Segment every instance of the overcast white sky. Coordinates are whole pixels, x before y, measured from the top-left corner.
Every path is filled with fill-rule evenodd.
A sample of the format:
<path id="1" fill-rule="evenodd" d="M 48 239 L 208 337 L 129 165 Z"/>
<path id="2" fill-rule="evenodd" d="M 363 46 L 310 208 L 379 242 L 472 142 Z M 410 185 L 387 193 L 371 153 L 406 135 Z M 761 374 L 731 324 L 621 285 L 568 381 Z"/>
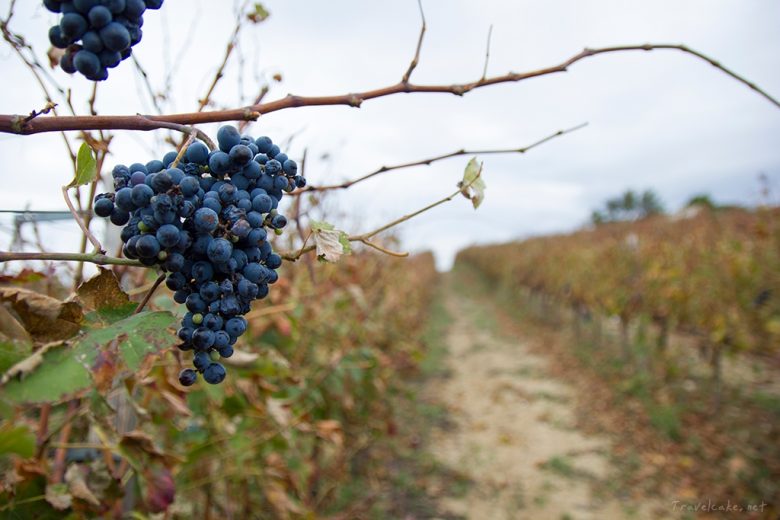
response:
<path id="1" fill-rule="evenodd" d="M 298 158 L 306 147 L 311 159 L 328 154 L 329 160 L 310 160 L 306 172 L 310 182 L 320 184 L 359 176 L 380 166 L 415 160 L 460 149 L 500 148 L 524 146 L 557 130 L 588 121 L 588 128 L 547 144 L 524 155 L 483 156 L 487 190 L 484 204 L 476 213 L 466 200 L 455 200 L 401 227 L 407 250 L 434 249 L 441 267 L 448 267 L 456 251 L 467 245 L 577 228 L 604 199 L 630 188 L 655 190 L 673 211 L 694 193 L 709 192 L 717 201 L 754 204 L 760 201 L 759 173 L 769 177 L 776 202 L 780 196 L 780 109 L 704 62 L 671 50 L 604 55 L 576 64 L 567 73 L 481 89 L 462 98 L 440 94 L 402 95 L 366 102 L 362 108 L 324 107 L 286 110 L 264 116 L 248 130 L 282 141 L 295 133 L 289 155 Z M 475 80 L 482 74 L 488 28 L 494 25 L 488 74 L 525 71 L 557 63 L 586 47 L 652 42 L 683 43 L 712 56 L 780 98 L 780 3 L 775 0 L 733 1 L 711 0 L 628 2 L 621 0 L 571 1 L 429 0 L 423 2 L 429 27 L 413 82 L 445 84 Z M 258 92 L 258 79 L 280 72 L 285 79 L 271 89 L 267 101 L 292 93 L 306 95 L 340 94 L 397 83 L 408 65 L 418 37 L 419 16 L 416 2 L 268 0 L 264 3 L 272 15 L 264 24 L 247 27 L 241 38 L 241 51 L 230 63 L 214 97 L 220 106 L 235 107 Z M 146 14 L 143 40 L 134 50 L 156 90 L 162 90 L 167 72 L 173 70 L 173 95 L 165 104 L 166 111 L 191 111 L 208 86 L 232 29 L 234 1 L 166 0 L 164 8 Z M 348 231 L 365 230 L 430 203 L 452 191 L 469 158 L 461 157 L 424 167 L 388 173 L 332 198 L 329 220 Z M 53 134 L 24 137 L 0 135 L 3 166 L 0 208 L 63 209 L 59 188 L 71 175 L 60 136 Z M 149 113 L 153 110 L 129 60 L 112 71 L 109 80 L 99 86 L 97 108 L 101 114 Z M 4 80 L 1 113 L 25 113 L 42 106 L 42 95 L 18 59 L 4 43 L 0 50 L 0 68 Z M 115 132 L 111 164 L 145 162 L 166 151 L 162 133 Z M 48 47 L 46 33 L 56 18 L 32 0 L 20 1 L 12 29 L 23 34 L 42 54 Z M 75 225 L 61 223 L 44 226 L 44 240 L 49 250 L 76 250 Z M 75 106 L 84 113 L 90 88 L 88 80 L 56 71 L 51 74 L 65 87 L 73 89 Z M 7 217 L 1 217 L 0 248 L 8 246 Z M 0 12 L 4 17 L 10 0 L 0 0 Z M 203 127 L 213 134 L 218 125 Z"/>

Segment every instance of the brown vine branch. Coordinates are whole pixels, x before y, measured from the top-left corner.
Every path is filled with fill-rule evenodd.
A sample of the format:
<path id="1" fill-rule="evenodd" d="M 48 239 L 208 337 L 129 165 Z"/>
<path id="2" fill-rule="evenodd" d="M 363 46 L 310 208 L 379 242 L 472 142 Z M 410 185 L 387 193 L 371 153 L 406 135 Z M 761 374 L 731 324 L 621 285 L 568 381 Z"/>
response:
<path id="1" fill-rule="evenodd" d="M 587 48 L 557 65 L 522 73 L 510 73 L 481 79 L 468 83 L 445 85 L 422 85 L 400 82 L 396 84 L 363 92 L 326 96 L 304 96 L 290 95 L 274 101 L 234 109 L 153 116 L 136 115 L 39 117 L 23 125 L 19 124 L 19 115 L 0 115 L 0 132 L 21 134 L 25 135 L 44 132 L 98 129 L 114 129 L 146 131 L 164 128 L 165 122 L 190 125 L 230 121 L 255 121 L 260 115 L 291 108 L 309 106 L 342 105 L 358 107 L 367 100 L 403 93 L 447 93 L 461 96 L 476 89 L 498 84 L 518 82 L 529 79 L 567 71 L 570 66 L 585 59 L 602 54 L 633 51 L 674 50 L 688 54 L 704 61 L 750 88 L 780 109 L 780 101 L 750 81 L 722 65 L 718 61 L 684 45 L 676 44 L 644 44 L 607 47 L 591 49 Z"/>
<path id="2" fill-rule="evenodd" d="M 99 253 L 63 253 L 57 252 L 47 253 L 25 252 L 4 252 L 0 251 L 0 263 L 11 261 L 28 261 L 32 260 L 51 261 L 72 261 L 93 263 L 99 265 L 121 265 L 142 267 L 146 267 L 140 261 L 123 258 L 112 257 Z"/>
<path id="3" fill-rule="evenodd" d="M 383 173 L 395 170 L 418 166 L 429 165 L 435 162 L 455 157 L 466 155 L 478 155 L 495 154 L 516 153 L 523 154 L 536 147 L 558 137 L 574 132 L 587 126 L 586 122 L 570 128 L 560 130 L 524 147 L 500 149 L 474 150 L 468 150 L 462 149 L 452 152 L 420 160 L 389 166 L 383 166 L 363 176 L 338 184 L 319 186 L 307 186 L 291 193 L 291 195 L 299 195 L 308 191 L 326 191 L 340 189 L 347 189 L 353 185 L 366 180 Z"/>
<path id="4" fill-rule="evenodd" d="M 427 27 L 424 12 L 422 5 L 422 0 L 417 0 L 421 18 L 421 28 L 414 56 L 402 78 L 401 83 L 404 84 L 408 84 L 412 73 L 419 63 L 420 52 Z"/>

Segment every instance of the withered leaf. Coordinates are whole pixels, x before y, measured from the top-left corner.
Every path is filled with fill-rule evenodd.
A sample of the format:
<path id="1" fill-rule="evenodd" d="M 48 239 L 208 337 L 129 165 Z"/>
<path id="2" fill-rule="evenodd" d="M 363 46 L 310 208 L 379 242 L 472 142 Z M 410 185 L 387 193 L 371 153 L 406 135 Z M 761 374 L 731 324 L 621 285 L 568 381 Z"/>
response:
<path id="1" fill-rule="evenodd" d="M 73 336 L 80 330 L 83 319 L 82 307 L 76 302 L 64 302 L 48 296 L 25 289 L 6 287 L 1 287 L 0 292 L 0 300 L 9 303 L 33 340 L 40 342 L 46 342 L 66 339 Z"/>
<path id="2" fill-rule="evenodd" d="M 122 307 L 130 303 L 128 295 L 120 288 L 119 281 L 113 271 L 109 269 L 99 268 L 99 273 L 81 284 L 77 290 L 77 300 L 85 310 L 93 310 Z"/>
<path id="3" fill-rule="evenodd" d="M 99 506 L 100 502 L 87 485 L 82 474 L 81 468 L 76 464 L 72 464 L 65 473 L 65 480 L 72 496 L 88 503 L 94 506 Z"/>

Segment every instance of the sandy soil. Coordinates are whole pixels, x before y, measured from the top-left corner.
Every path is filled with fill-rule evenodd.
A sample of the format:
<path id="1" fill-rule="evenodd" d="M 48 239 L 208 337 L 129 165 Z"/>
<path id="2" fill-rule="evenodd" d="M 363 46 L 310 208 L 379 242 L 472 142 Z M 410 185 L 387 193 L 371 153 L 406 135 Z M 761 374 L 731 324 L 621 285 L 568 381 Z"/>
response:
<path id="1" fill-rule="evenodd" d="M 597 493 L 597 489 L 605 490 L 612 473 L 608 458 L 610 444 L 608 439 L 584 435 L 574 427 L 574 388 L 563 382 L 546 376 L 546 367 L 550 360 L 532 353 L 521 338 L 500 337 L 491 319 L 490 310 L 464 295 L 455 293 L 449 283 L 445 303 L 454 321 L 447 335 L 449 376 L 431 383 L 426 391 L 428 398 L 438 401 L 448 409 L 451 425 L 433 431 L 430 449 L 440 462 L 471 479 L 473 483 L 464 490 L 444 490 L 441 508 L 450 514 L 472 519 L 601 519 L 658 518 L 658 505 L 647 501 L 618 501 L 607 492 Z"/>

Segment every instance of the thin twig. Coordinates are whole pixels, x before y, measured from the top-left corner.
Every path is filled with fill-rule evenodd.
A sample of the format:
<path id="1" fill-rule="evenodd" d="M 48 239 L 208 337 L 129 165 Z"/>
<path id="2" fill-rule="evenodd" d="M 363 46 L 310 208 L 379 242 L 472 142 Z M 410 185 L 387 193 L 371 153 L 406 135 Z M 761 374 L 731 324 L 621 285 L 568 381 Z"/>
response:
<path id="1" fill-rule="evenodd" d="M 152 104 L 159 115 L 162 113 L 162 109 L 155 94 L 150 81 L 149 76 L 138 60 L 136 55 L 134 53 L 131 57 L 135 67 L 141 76 L 145 87 L 152 103 Z"/>
<path id="2" fill-rule="evenodd" d="M 487 39 L 486 50 L 485 60 L 484 65 L 482 79 L 483 81 L 487 76 L 487 72 L 490 54 L 491 39 L 492 35 L 493 25 L 491 24 L 489 28 Z"/>
<path id="3" fill-rule="evenodd" d="M 72 261 L 93 263 L 99 265 L 121 265 L 142 267 L 146 267 L 140 261 L 123 258 L 119 258 L 111 257 L 101 253 L 64 253 L 54 252 L 46 253 L 24 252 L 4 252 L 0 251 L 0 263 L 11 261 L 28 261 L 32 260 L 51 261 Z"/>
<path id="4" fill-rule="evenodd" d="M 412 73 L 419 63 L 419 59 L 421 48 L 426 30 L 426 22 L 422 5 L 422 0 L 418 0 L 418 4 L 422 23 L 414 56 L 408 68 L 404 74 L 401 81 L 402 84 L 408 84 Z"/>
<path id="5" fill-rule="evenodd" d="M 242 7 L 238 10 L 236 18 L 236 24 L 230 39 L 226 48 L 225 54 L 205 95 L 200 101 L 197 112 L 201 112 L 209 103 L 212 95 L 217 85 L 224 74 L 224 70 L 232 53 L 236 46 L 238 40 L 238 36 L 243 26 L 243 14 L 249 2 L 245 2 Z"/>
<path id="6" fill-rule="evenodd" d="M 175 168 L 179 163 L 183 156 L 186 151 L 187 147 L 190 145 L 197 135 L 197 130 L 193 128 L 187 139 L 182 143 L 180 147 L 176 157 L 169 167 Z"/>
<path id="7" fill-rule="evenodd" d="M 718 61 L 684 45 L 674 44 L 645 44 L 586 49 L 556 65 L 523 73 L 512 73 L 480 79 L 470 83 L 443 85 L 421 85 L 400 82 L 389 86 L 362 92 L 328 96 L 305 96 L 289 95 L 275 101 L 234 109 L 153 116 L 136 115 L 132 116 L 81 116 L 39 117 L 23 125 L 18 115 L 0 115 L 0 132 L 23 134 L 70 130 L 107 129 L 117 129 L 147 131 L 166 127 L 164 123 L 190 124 L 188 125 L 230 121 L 254 121 L 262 115 L 282 110 L 307 106 L 320 106 L 343 105 L 358 107 L 368 100 L 404 93 L 446 93 L 461 96 L 476 89 L 504 83 L 510 83 L 567 71 L 570 66 L 585 59 L 603 54 L 634 51 L 673 50 L 685 53 L 705 61 L 724 73 L 750 88 L 780 109 L 780 101 L 750 81 L 721 65 Z"/>
<path id="8" fill-rule="evenodd" d="M 94 246 L 96 252 L 103 254 L 106 252 L 96 237 L 89 230 L 82 219 L 79 213 L 73 205 L 70 199 L 68 192 L 69 186 L 63 186 L 62 189 L 63 196 L 68 207 L 71 213 L 84 234 Z"/>
<path id="9" fill-rule="evenodd" d="M 409 252 L 398 252 L 392 251 L 366 239 L 361 239 L 360 242 L 381 252 L 388 255 L 397 257 L 402 258 L 409 256 Z"/>
<path id="10" fill-rule="evenodd" d="M 51 403 L 44 403 L 41 407 L 40 417 L 38 423 L 38 428 L 36 434 L 36 445 L 40 451 L 48 435 L 48 427 L 49 419 L 52 407 Z M 37 457 L 40 457 L 40 452 Z"/>
<path id="11" fill-rule="evenodd" d="M 140 313 L 149 301 L 156 290 L 159 286 L 166 278 L 166 273 L 160 274 L 142 300 L 136 308 L 133 313 L 134 314 Z"/>
<path id="12" fill-rule="evenodd" d="M 352 180 L 338 184 L 319 186 L 307 186 L 291 193 L 291 195 L 297 195 L 309 191 L 326 191 L 338 189 L 346 189 L 357 183 L 364 181 L 385 172 L 417 166 L 428 165 L 438 161 L 464 155 L 478 155 L 497 154 L 516 153 L 523 154 L 532 149 L 553 139 L 576 131 L 585 127 L 589 123 L 585 122 L 570 128 L 560 130 L 541 139 L 531 144 L 518 148 L 475 150 L 467 150 L 463 149 L 433 157 L 415 161 L 389 166 L 383 166 L 372 172 Z"/>
<path id="13" fill-rule="evenodd" d="M 374 230 L 357 235 L 351 235 L 346 239 L 351 242 L 359 242 L 366 243 L 367 240 L 380 233 L 407 221 L 415 217 L 451 200 L 459 195 L 464 195 L 467 191 L 481 176 L 481 167 L 480 170 L 474 178 L 468 183 L 464 185 L 459 184 L 458 190 L 448 196 L 426 206 L 416 211 L 398 218 Z M 305 243 L 297 253 L 284 252 L 280 253 L 281 257 L 289 261 L 297 261 L 302 255 L 307 253 L 316 249 L 316 245 L 305 246 Z M 373 247 L 376 244 L 366 244 Z M 388 254 L 393 254 L 389 251 Z"/>
<path id="14" fill-rule="evenodd" d="M 66 454 L 66 449 L 57 447 L 54 458 L 54 463 L 52 471 L 52 483 L 61 483 L 65 472 Z M 66 422 L 63 426 L 60 432 L 59 443 L 64 444 L 68 443 L 71 431 L 73 425 L 72 418 L 79 405 L 79 399 L 74 399 L 68 402 L 68 410 L 66 418 Z"/>
<path id="15" fill-rule="evenodd" d="M 87 229 L 90 229 L 93 216 L 93 212 L 94 200 L 98 185 L 101 181 L 101 172 L 108 153 L 108 148 L 111 138 L 107 139 L 102 130 L 98 132 L 103 146 L 97 151 L 96 176 L 90 184 L 89 193 L 87 200 L 87 206 L 86 210 L 79 213 L 83 215 L 84 225 Z M 74 277 L 74 290 L 80 285 L 83 280 L 83 263 L 79 263 L 76 270 L 76 274 Z M 87 240 L 87 236 L 82 234 L 79 252 L 86 253 Z M 94 107 L 96 88 L 93 92 L 93 96 L 90 102 L 90 110 L 95 114 Z"/>
<path id="16" fill-rule="evenodd" d="M 418 210 L 409 214 L 405 215 L 382 226 L 372 231 L 356 236 L 349 237 L 349 241 L 363 241 L 413 218 L 451 200 L 460 194 L 462 194 L 464 189 L 467 189 L 481 176 L 481 171 L 472 181 L 463 187 L 459 187 L 457 191 L 448 196 L 441 199 Z"/>

